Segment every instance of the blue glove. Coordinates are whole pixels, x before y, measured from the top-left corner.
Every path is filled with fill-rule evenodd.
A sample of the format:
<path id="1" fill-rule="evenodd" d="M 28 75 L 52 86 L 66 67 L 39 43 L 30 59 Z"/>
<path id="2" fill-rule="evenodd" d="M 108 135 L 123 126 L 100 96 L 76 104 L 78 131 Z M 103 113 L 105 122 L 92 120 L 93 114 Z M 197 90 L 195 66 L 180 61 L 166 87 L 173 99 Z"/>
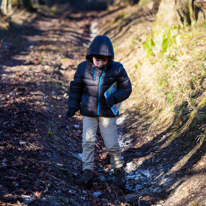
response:
<path id="1" fill-rule="evenodd" d="M 66 114 L 67 117 L 69 118 L 75 115 L 76 109 L 71 108 L 71 109 L 68 110 Z"/>
<path id="2" fill-rule="evenodd" d="M 107 98 L 105 102 L 108 107 L 111 108 L 116 102 L 116 98 L 113 96 L 111 96 Z"/>

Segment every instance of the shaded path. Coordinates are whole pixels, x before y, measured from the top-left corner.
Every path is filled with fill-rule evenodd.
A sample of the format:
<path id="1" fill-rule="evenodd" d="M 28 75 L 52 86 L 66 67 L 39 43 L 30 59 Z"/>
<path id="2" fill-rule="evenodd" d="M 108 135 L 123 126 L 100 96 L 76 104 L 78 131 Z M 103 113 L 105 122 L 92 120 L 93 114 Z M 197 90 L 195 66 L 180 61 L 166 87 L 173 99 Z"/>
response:
<path id="1" fill-rule="evenodd" d="M 69 86 L 69 82 L 73 77 L 77 64 L 84 59 L 89 39 L 89 28 L 91 20 L 94 16 L 93 12 L 71 13 L 68 11 L 60 15 L 54 15 L 45 10 L 41 16 L 41 14 L 30 16 L 31 20 L 30 25 L 25 18 L 20 34 L 16 24 L 13 27 L 13 33 L 8 35 L 5 39 L 0 53 L 4 61 L 0 61 L 0 98 L 1 102 L 0 111 L 0 155 L 2 160 L 0 166 L 0 199 L 1 205 L 11 205 L 19 202 L 19 204 L 40 205 L 106 205 L 121 200 L 122 191 L 115 190 L 103 182 L 99 184 L 94 183 L 94 187 L 90 190 L 86 188 L 80 188 L 75 185 L 75 180 L 81 171 L 81 164 L 80 157 L 76 154 L 81 153 L 81 138 L 82 132 L 81 117 L 78 113 L 75 117 L 69 119 L 65 118 L 65 113 L 67 109 L 67 94 Z M 97 190 L 102 190 L 102 197 L 98 201 L 94 194 Z M 97 153 L 101 153 L 102 145 L 102 140 L 96 145 Z M 106 157 L 102 158 L 97 157 L 96 162 L 106 161 Z M 97 180 L 102 174 L 96 173 Z M 16 41 L 12 43 L 11 39 L 16 39 Z M 19 39 L 15 38 L 18 34 Z"/>

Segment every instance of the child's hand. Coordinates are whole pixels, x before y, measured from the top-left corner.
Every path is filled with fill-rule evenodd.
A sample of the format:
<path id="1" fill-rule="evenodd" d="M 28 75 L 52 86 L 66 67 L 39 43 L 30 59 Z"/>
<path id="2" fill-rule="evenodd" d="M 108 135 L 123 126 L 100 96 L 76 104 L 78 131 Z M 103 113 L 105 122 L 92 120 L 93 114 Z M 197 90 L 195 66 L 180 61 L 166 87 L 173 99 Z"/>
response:
<path id="1" fill-rule="evenodd" d="M 69 109 L 66 114 L 67 117 L 69 118 L 73 116 L 74 116 L 74 115 L 76 111 L 76 109 Z"/>
<path id="2" fill-rule="evenodd" d="M 105 102 L 108 107 L 111 108 L 116 102 L 116 100 L 114 96 L 111 96 L 107 98 Z"/>

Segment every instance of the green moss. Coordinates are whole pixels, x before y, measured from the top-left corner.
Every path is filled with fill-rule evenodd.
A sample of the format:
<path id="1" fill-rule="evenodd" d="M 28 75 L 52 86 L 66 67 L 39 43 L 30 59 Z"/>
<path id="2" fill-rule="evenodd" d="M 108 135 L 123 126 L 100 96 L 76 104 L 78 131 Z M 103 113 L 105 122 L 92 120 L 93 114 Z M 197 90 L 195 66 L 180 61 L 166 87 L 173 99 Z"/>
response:
<path id="1" fill-rule="evenodd" d="M 55 137 L 54 131 L 52 131 L 49 127 L 48 134 L 49 136 L 53 138 Z"/>
<path id="2" fill-rule="evenodd" d="M 48 10 L 53 14 L 54 14 L 58 13 L 53 9 Z"/>
<path id="3" fill-rule="evenodd" d="M 172 45 L 176 44 L 176 32 L 177 28 L 175 27 L 169 27 L 163 30 L 153 31 L 149 36 L 147 40 L 144 44 L 144 47 L 147 52 L 148 56 L 153 55 L 157 53 L 162 53 L 162 54 L 167 51 L 168 48 Z"/>
<path id="4" fill-rule="evenodd" d="M 123 18 L 128 15 L 128 13 L 124 13 L 119 15 L 114 19 L 114 23 L 115 23 L 119 20 Z"/>
<path id="5" fill-rule="evenodd" d="M 154 49 L 155 44 L 153 40 L 153 35 L 151 34 L 148 39 L 144 44 L 144 47 L 146 51 L 149 56 L 154 54 L 153 51 L 153 47 Z"/>
<path id="6" fill-rule="evenodd" d="M 140 6 L 143 6 L 146 2 L 146 0 L 139 0 L 141 1 L 137 4 Z"/>
<path id="7" fill-rule="evenodd" d="M 40 52 L 42 53 L 49 53 L 49 51 L 45 50 L 45 51 Z"/>

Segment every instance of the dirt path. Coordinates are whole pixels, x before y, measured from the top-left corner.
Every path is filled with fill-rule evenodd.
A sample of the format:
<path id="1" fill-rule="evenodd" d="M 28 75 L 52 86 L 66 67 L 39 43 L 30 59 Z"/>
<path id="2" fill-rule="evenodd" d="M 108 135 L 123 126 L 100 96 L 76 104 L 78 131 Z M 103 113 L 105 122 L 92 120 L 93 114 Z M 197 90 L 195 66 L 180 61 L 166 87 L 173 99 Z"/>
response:
<path id="1" fill-rule="evenodd" d="M 118 119 L 119 129 L 119 139 L 125 160 L 127 172 L 127 186 L 125 190 L 120 190 L 113 185 L 114 178 L 108 162 L 109 158 L 100 135 L 98 131 L 98 141 L 95 149 L 96 153 L 95 160 L 96 166 L 94 183 L 91 189 L 76 186 L 75 180 L 81 173 L 81 158 L 82 118 L 79 113 L 70 119 L 66 119 L 67 103 L 69 82 L 73 77 L 77 64 L 83 60 L 90 40 L 90 24 L 92 19 L 97 16 L 97 12 L 76 12 L 68 10 L 59 14 L 53 14 L 46 9 L 37 15 L 27 13 L 30 23 L 25 20 L 21 27 L 13 22 L 12 32 L 8 32 L 1 47 L 0 75 L 1 79 L 0 90 L 1 105 L 0 110 L 1 115 L 0 120 L 0 154 L 2 161 L 0 167 L 0 187 L 1 205 L 8 205 L 22 204 L 35 205 L 132 205 L 151 205 L 158 200 L 159 195 L 153 195 L 158 188 L 155 182 L 151 182 L 154 176 L 158 176 L 162 172 L 149 162 L 154 155 L 153 148 L 158 145 L 148 143 L 149 139 L 144 138 L 149 136 L 144 134 L 145 130 L 136 133 L 133 123 L 142 124 L 136 117 L 138 113 L 131 114 L 131 120 L 124 121 L 124 115 Z M 138 140 L 139 148 L 132 147 L 132 140 Z M 140 167 L 141 163 L 148 160 L 148 164 Z M 17 20 L 21 18 L 17 16 Z"/>
<path id="2" fill-rule="evenodd" d="M 1 92 L 0 97 L 1 101 L 0 114 L 0 155 L 1 159 L 0 170 L 0 197 L 1 205 L 19 205 L 23 204 L 36 205 L 105 205 L 109 202 L 113 202 L 117 201 L 118 194 L 114 191 L 105 183 L 100 184 L 94 183 L 94 187 L 90 191 L 86 188 L 80 188 L 75 185 L 75 179 L 81 172 L 81 163 L 79 154 L 81 153 L 81 138 L 82 132 L 81 117 L 78 113 L 75 117 L 69 119 L 65 118 L 65 113 L 67 109 L 67 94 L 69 86 L 69 81 L 73 76 L 77 65 L 84 57 L 89 41 L 89 24 L 91 19 L 94 14 L 87 12 L 83 13 L 71 13 L 68 11 L 60 15 L 45 14 L 46 10 L 44 12 L 35 16 L 28 16 L 33 19 L 31 23 L 25 22 L 21 27 L 14 24 L 12 28 L 12 32 L 8 32 L 1 47 L 1 52 L 0 73 L 1 81 L 0 88 Z M 104 198 L 97 202 L 95 195 L 95 191 L 103 190 Z M 103 147 L 100 142 L 97 147 L 98 154 Z M 96 158 L 97 163 L 104 159 Z"/>
<path id="3" fill-rule="evenodd" d="M 1 46 L 0 54 L 1 58 L 0 63 L 0 97 L 1 101 L 0 112 L 0 155 L 1 159 L 0 170 L 0 200 L 1 205 L 57 205 L 131 205 L 126 200 L 126 195 L 133 192 L 130 185 L 124 191 L 117 188 L 113 185 L 114 178 L 108 162 L 109 157 L 104 146 L 103 141 L 98 131 L 98 141 L 96 145 L 96 154 L 95 158 L 96 166 L 94 183 L 91 189 L 76 186 L 75 181 L 81 173 L 81 160 L 82 118 L 79 113 L 68 120 L 65 116 L 67 109 L 69 83 L 73 76 L 77 66 L 85 57 L 90 38 L 90 24 L 92 19 L 97 16 L 97 12 L 80 12 L 67 10 L 59 13 L 52 13 L 45 9 L 38 14 L 29 14 L 25 13 L 14 16 L 11 25 L 10 31 L 4 33 L 4 39 Z M 120 127 L 119 134 L 121 145 L 123 149 L 129 148 L 129 139 L 125 139 Z"/>
<path id="4" fill-rule="evenodd" d="M 162 205 L 187 205 L 187 201 L 180 202 L 181 199 L 189 200 L 205 185 L 203 180 L 200 186 L 201 173 L 197 179 L 191 179 L 191 183 L 188 187 L 186 180 L 189 176 L 193 165 L 198 162 L 205 150 L 201 144 L 192 144 L 188 142 L 188 148 L 181 148 L 181 138 L 172 142 L 169 137 L 172 134 L 167 131 L 149 131 L 149 125 L 153 120 L 147 116 L 146 109 L 142 108 L 131 109 L 118 118 L 119 140 L 124 155 L 127 183 L 125 190 L 120 190 L 113 185 L 114 178 L 108 162 L 109 158 L 99 132 L 98 133 L 98 141 L 95 148 L 95 178 L 92 188 L 76 187 L 75 180 L 81 173 L 81 160 L 82 118 L 79 113 L 70 119 L 66 118 L 69 83 L 73 76 L 77 65 L 84 59 L 90 40 L 90 25 L 92 21 L 100 13 L 84 11 L 80 12 L 68 9 L 57 12 L 46 9 L 37 14 L 25 13 L 14 16 L 10 24 L 10 31 L 4 33 L 3 41 L 0 42 L 0 167 L 0 205 L 4 206 L 11 205 L 46 205 L 50 206 L 67 205 Z M 151 28 L 152 22 L 143 21 L 141 13 L 137 11 L 133 28 L 137 32 L 143 28 Z M 103 13 L 101 18 L 102 22 L 107 18 L 113 18 L 114 13 Z M 119 42 L 125 41 L 125 37 L 122 33 L 119 38 Z M 179 152 L 174 155 L 174 151 L 181 151 L 185 153 Z M 198 150 L 198 157 L 193 157 Z M 193 192 L 192 185 L 197 187 Z M 133 35 L 128 32 L 127 36 Z"/>

